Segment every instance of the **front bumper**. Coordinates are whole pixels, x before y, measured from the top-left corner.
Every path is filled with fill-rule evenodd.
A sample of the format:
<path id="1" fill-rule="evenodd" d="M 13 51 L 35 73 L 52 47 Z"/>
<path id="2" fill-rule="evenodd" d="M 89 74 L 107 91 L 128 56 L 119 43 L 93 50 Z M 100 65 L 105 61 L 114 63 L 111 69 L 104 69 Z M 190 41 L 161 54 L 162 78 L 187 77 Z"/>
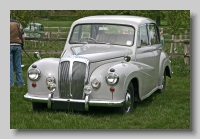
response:
<path id="1" fill-rule="evenodd" d="M 24 95 L 24 99 L 31 102 L 46 103 L 47 103 L 47 107 L 50 109 L 70 109 L 80 111 L 87 111 L 89 110 L 89 106 L 110 107 L 119 107 L 123 106 L 124 100 L 91 100 L 89 99 L 89 95 L 86 95 L 84 100 L 74 99 L 69 99 L 57 98 L 53 98 L 53 93 L 51 93 L 47 96 L 49 97 L 40 97 L 31 95 L 27 93 L 27 94 Z"/>

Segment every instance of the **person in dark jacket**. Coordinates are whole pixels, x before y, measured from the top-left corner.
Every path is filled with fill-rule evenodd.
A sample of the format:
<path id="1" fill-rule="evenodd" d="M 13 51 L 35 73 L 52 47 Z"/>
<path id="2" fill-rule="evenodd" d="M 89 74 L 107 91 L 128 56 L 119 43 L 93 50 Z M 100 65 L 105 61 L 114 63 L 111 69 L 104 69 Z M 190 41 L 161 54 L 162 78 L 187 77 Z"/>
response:
<path id="1" fill-rule="evenodd" d="M 25 37 L 25 32 L 24 34 L 23 28 L 20 22 L 16 20 L 12 19 L 12 14 L 10 11 L 10 86 L 14 86 L 14 71 L 16 74 L 16 80 L 17 86 L 20 86 L 25 85 L 24 82 L 22 75 L 21 58 L 21 53 L 23 46 L 23 37 Z"/>

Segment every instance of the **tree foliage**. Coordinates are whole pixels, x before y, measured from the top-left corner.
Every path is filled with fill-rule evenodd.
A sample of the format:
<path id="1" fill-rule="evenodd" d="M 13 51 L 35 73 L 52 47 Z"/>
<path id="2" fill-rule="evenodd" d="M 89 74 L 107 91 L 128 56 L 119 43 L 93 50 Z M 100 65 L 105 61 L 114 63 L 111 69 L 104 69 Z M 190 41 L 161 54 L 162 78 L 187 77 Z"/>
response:
<path id="1" fill-rule="evenodd" d="M 164 12 L 163 14 L 162 10 L 78 10 L 77 13 L 80 18 L 82 17 L 96 15 L 128 15 L 141 16 L 150 18 L 154 20 L 157 20 L 157 18 L 164 17 Z"/>
<path id="2" fill-rule="evenodd" d="M 33 21 L 37 18 L 47 18 L 54 13 L 54 14 L 57 13 L 76 13 L 80 18 L 88 16 L 97 15 L 128 15 L 141 16 L 145 17 L 150 18 L 156 21 L 157 24 L 160 25 L 160 21 L 163 20 L 165 20 L 170 29 L 170 33 L 175 34 L 181 33 L 179 29 L 180 28 L 190 28 L 190 11 L 188 10 L 72 10 L 68 11 L 64 10 L 19 10 L 12 10 L 12 15 L 13 19 L 15 19 L 21 22 L 22 25 L 25 26 L 30 22 L 35 22 Z"/>
<path id="3" fill-rule="evenodd" d="M 179 30 L 179 28 L 188 28 L 186 29 L 190 28 L 190 11 L 188 10 L 167 10 L 169 11 L 164 11 L 164 15 L 165 13 L 167 23 L 170 29 L 170 32 L 173 34 L 183 33 L 180 31 L 185 31 L 183 30 Z"/>
<path id="4" fill-rule="evenodd" d="M 26 27 L 28 23 L 33 22 L 36 16 L 37 17 L 39 14 L 40 13 L 36 10 L 11 10 L 12 16 L 13 19 L 17 20 L 21 23 L 23 27 Z"/>

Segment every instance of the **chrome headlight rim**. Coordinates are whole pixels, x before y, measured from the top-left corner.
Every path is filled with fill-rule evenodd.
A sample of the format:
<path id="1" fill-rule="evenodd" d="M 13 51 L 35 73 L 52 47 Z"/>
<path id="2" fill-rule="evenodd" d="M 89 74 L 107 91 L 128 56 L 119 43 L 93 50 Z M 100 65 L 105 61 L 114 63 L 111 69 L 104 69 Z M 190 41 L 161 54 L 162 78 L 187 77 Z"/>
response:
<path id="1" fill-rule="evenodd" d="M 30 69 L 28 72 L 28 76 L 30 80 L 34 81 L 38 81 L 40 79 L 41 75 L 41 71 L 37 68 L 32 68 L 34 69 Z M 33 74 L 38 74 L 36 76 L 38 77 L 33 77 L 29 76 L 33 73 L 30 72 L 36 72 Z"/>
<path id="2" fill-rule="evenodd" d="M 51 76 L 48 76 L 46 79 L 46 84 L 49 85 L 51 83 L 55 83 L 55 78 Z"/>
<path id="3" fill-rule="evenodd" d="M 98 89 L 100 88 L 101 84 L 101 82 L 96 78 L 92 80 L 91 85 L 93 88 Z M 96 81 L 97 83 L 98 81 L 98 85 L 96 86 L 94 85 Z"/>
<path id="4" fill-rule="evenodd" d="M 119 81 L 119 75 L 115 72 L 111 72 L 107 74 L 109 75 L 106 76 L 106 81 L 109 85 L 113 85 L 112 86 L 117 84 Z M 112 80 L 114 80 L 114 82 L 110 82 L 109 79 L 109 77 L 113 77 L 116 78 Z"/>

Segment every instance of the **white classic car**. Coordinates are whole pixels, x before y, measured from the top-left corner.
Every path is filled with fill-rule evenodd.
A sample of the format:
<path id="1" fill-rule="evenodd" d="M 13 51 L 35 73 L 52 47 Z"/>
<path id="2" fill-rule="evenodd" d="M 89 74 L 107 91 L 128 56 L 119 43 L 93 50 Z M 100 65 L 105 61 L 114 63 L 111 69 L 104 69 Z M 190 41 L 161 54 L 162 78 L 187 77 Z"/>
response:
<path id="1" fill-rule="evenodd" d="M 25 100 L 31 101 L 34 110 L 40 110 L 45 108 L 63 110 L 88 111 L 90 107 L 115 107 L 121 113 L 130 113 L 133 111 L 134 101 L 141 101 L 148 97 L 156 91 L 163 92 L 166 86 L 166 76 L 171 77 L 172 73 L 171 68 L 171 62 L 168 57 L 167 53 L 163 50 L 160 38 L 159 29 L 155 22 L 148 18 L 133 16 L 107 16 L 92 16 L 79 19 L 72 24 L 65 46 L 60 58 L 43 58 L 33 63 L 29 68 L 27 72 L 28 76 L 27 80 L 28 91 L 24 96 Z M 36 52 L 37 56 L 39 56 L 39 52 Z"/>

